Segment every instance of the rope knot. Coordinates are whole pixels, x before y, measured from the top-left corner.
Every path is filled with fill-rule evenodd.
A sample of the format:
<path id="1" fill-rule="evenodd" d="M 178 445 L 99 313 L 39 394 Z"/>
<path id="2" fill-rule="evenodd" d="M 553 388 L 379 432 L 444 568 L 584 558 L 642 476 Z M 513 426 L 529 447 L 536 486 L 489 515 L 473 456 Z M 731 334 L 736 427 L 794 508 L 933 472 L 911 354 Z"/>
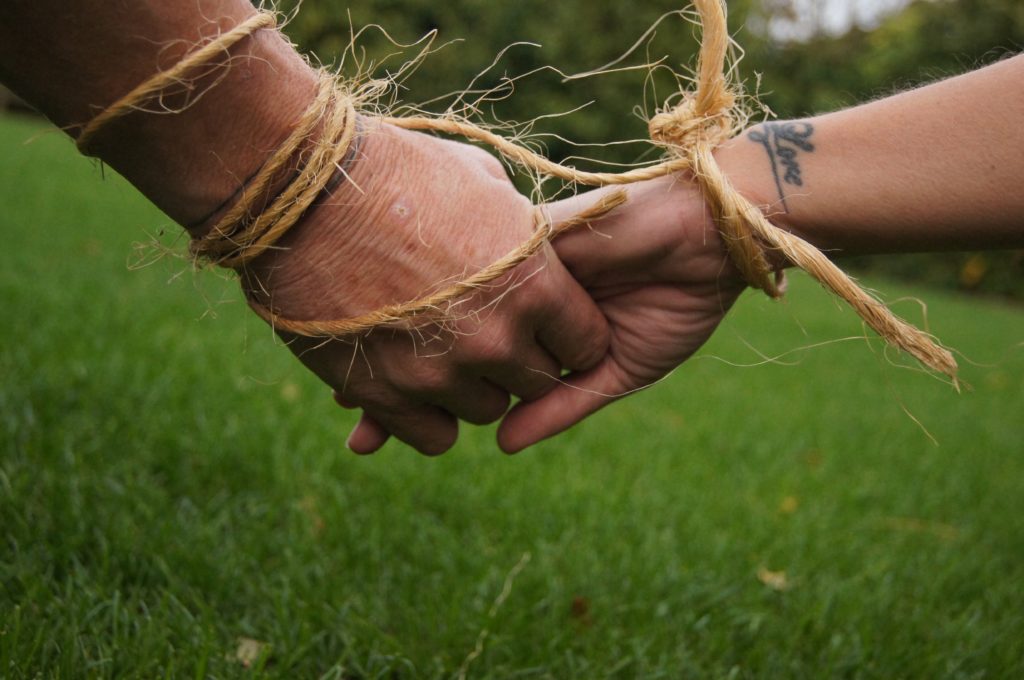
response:
<path id="1" fill-rule="evenodd" d="M 716 146 L 730 137 L 733 124 L 728 109 L 709 114 L 698 114 L 696 108 L 696 98 L 688 94 L 681 103 L 672 109 L 658 113 L 649 121 L 649 133 L 652 141 L 662 146 L 686 150 L 703 143 Z"/>

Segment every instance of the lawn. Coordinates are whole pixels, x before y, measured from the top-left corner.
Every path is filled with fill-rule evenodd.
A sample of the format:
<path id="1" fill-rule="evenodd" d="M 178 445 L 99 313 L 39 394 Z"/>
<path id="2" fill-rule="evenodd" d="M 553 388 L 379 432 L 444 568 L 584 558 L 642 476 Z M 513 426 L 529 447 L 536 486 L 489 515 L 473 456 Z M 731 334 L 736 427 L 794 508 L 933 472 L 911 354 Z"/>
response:
<path id="1" fill-rule="evenodd" d="M 930 329 L 962 354 L 963 394 L 924 373 L 894 365 L 877 341 L 864 341 L 857 319 L 800 276 L 781 305 L 749 292 L 703 353 L 657 387 L 617 404 L 566 434 L 511 458 L 497 451 L 493 428 L 466 428 L 454 451 L 430 460 L 392 442 L 376 457 L 355 458 L 342 445 L 355 416 L 341 410 L 245 307 L 230 279 L 189 270 L 176 229 L 120 179 L 75 154 L 72 144 L 37 122 L 0 118 L 0 292 L 5 324 L 0 357 L 0 677 L 604 678 L 825 677 L 1012 678 L 1024 672 L 1024 309 L 871 279 L 888 299 L 916 297 L 927 301 Z M 896 310 L 920 320 L 919 305 L 907 300 Z M 147 244 L 162 231 L 166 257 Z"/>

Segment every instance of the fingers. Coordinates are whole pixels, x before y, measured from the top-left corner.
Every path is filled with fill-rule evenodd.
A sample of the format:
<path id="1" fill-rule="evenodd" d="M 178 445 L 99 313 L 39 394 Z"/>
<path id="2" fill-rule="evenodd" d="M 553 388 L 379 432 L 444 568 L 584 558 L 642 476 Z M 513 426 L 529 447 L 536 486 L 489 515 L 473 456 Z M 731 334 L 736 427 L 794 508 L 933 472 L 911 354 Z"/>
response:
<path id="1" fill-rule="evenodd" d="M 374 453 L 380 449 L 390 437 L 390 434 L 384 426 L 371 416 L 363 412 L 358 423 L 346 441 L 346 445 L 350 450 L 359 455 L 366 455 Z"/>
<path id="2" fill-rule="evenodd" d="M 508 409 L 510 398 L 507 392 L 483 380 L 474 378 L 460 380 L 438 387 L 421 384 L 405 389 L 403 393 L 421 397 L 424 403 L 430 403 L 458 418 L 472 424 L 481 425 L 492 423 L 501 417 Z"/>
<path id="3" fill-rule="evenodd" d="M 613 358 L 608 357 L 592 370 L 570 376 L 542 398 L 532 402 L 521 402 L 511 409 L 498 428 L 498 444 L 509 455 L 565 430 L 606 405 L 619 398 L 627 389 L 626 382 Z"/>
<path id="4" fill-rule="evenodd" d="M 365 413 L 347 441 L 350 448 L 357 453 L 371 453 L 381 448 L 391 434 L 429 456 L 444 452 L 455 442 L 458 418 L 474 424 L 492 423 L 507 412 L 511 393 L 528 402 L 538 400 L 558 386 L 562 368 L 583 372 L 597 364 L 607 351 L 610 333 L 604 316 L 582 288 L 549 252 L 543 277 L 537 277 L 526 303 L 510 304 L 476 332 L 457 337 L 452 344 L 441 347 L 418 347 L 410 352 L 408 344 L 388 337 L 364 342 L 354 360 L 355 348 L 334 343 L 299 355 L 336 388 L 335 399 L 343 408 L 362 407 Z"/>
<path id="5" fill-rule="evenodd" d="M 481 379 L 460 380 L 434 387 L 428 379 L 408 386 L 380 378 L 349 388 L 344 395 L 335 394 L 335 401 L 344 408 L 362 407 L 365 412 L 346 443 L 354 452 L 362 454 L 376 452 L 392 435 L 427 455 L 437 455 L 446 451 L 454 444 L 458 431 L 457 420 L 461 419 L 474 424 L 486 424 L 496 421 L 507 411 L 510 398 L 505 391 Z M 405 381 L 414 381 L 415 377 L 408 377 Z"/>
<path id="6" fill-rule="evenodd" d="M 346 441 L 346 445 L 350 450 L 359 455 L 366 455 L 374 453 L 382 447 L 390 437 L 390 433 L 373 417 L 363 412 L 358 423 L 353 429 Z M 349 410 L 358 408 L 354 403 L 344 397 L 337 391 L 333 391 L 333 398 L 340 407 Z"/>
<path id="7" fill-rule="evenodd" d="M 607 270 L 608 265 L 612 262 L 616 238 L 610 234 L 617 220 L 618 210 L 559 236 L 552 244 L 559 259 L 563 265 L 582 286 L 588 286 L 593 283 L 598 274 Z M 594 205 L 605 195 L 616 189 L 609 187 L 591 191 L 549 204 L 545 208 L 552 223 L 557 224 L 567 221 Z"/>
<path id="8" fill-rule="evenodd" d="M 549 265 L 549 281 L 554 296 L 548 306 L 542 311 L 537 330 L 537 338 L 541 345 L 550 352 L 561 366 L 572 371 L 585 371 L 595 366 L 606 354 L 610 337 L 607 321 L 588 293 L 572 277 L 559 261 L 552 256 Z"/>
<path id="9" fill-rule="evenodd" d="M 364 415 L 350 436 L 348 443 L 354 452 L 362 454 L 373 453 L 384 444 L 389 433 L 428 457 L 443 454 L 453 446 L 458 436 L 458 423 L 455 417 L 436 406 L 421 404 L 402 398 L 395 398 L 383 403 L 368 404 L 364 406 Z"/>
<path id="10" fill-rule="evenodd" d="M 531 343 L 520 352 L 516 361 L 497 362 L 482 368 L 482 373 L 488 380 L 509 393 L 527 401 L 536 400 L 552 390 L 557 385 L 562 366 L 546 351 L 535 343 Z"/>
<path id="11" fill-rule="evenodd" d="M 475 338 L 456 338 L 453 345 L 441 351 L 425 345 L 399 359 L 390 353 L 391 364 L 382 363 L 374 369 L 380 372 L 376 378 L 371 378 L 369 382 L 379 383 L 375 389 L 392 390 L 394 400 L 400 397 L 420 403 L 434 405 L 458 418 L 474 424 L 487 424 L 495 421 L 507 411 L 510 399 L 508 393 L 483 378 L 477 365 L 471 361 L 465 348 L 460 347 L 460 343 L 469 343 Z"/>
<path id="12" fill-rule="evenodd" d="M 344 408 L 362 407 L 365 413 L 346 442 L 355 453 L 374 453 L 392 435 L 427 455 L 437 455 L 449 449 L 457 437 L 457 418 L 476 424 L 486 424 L 496 421 L 507 411 L 510 399 L 508 393 L 485 380 L 475 377 L 464 377 L 441 369 L 436 358 L 414 357 L 407 362 L 396 362 L 398 369 L 373 377 L 365 376 L 334 394 L 335 401 Z"/>
<path id="13" fill-rule="evenodd" d="M 537 400 L 557 388 L 563 367 L 582 372 L 594 366 L 607 351 L 609 333 L 606 320 L 583 289 L 578 286 L 556 260 L 552 259 L 527 306 L 511 305 L 503 318 L 492 316 L 478 332 L 458 337 L 453 345 L 430 356 L 424 347 L 398 361 L 382 362 L 366 357 L 367 362 L 373 362 L 377 375 L 350 382 L 344 392 L 337 392 L 334 399 L 344 407 L 362 406 L 366 412 L 347 443 L 355 452 L 370 453 L 379 449 L 391 434 L 426 454 L 439 454 L 451 446 L 457 433 L 456 418 L 475 424 L 487 424 L 500 418 L 508 409 L 510 392 L 527 402 Z M 384 354 L 374 351 L 367 354 L 382 359 Z"/>
<path id="14" fill-rule="evenodd" d="M 628 201 L 605 215 L 563 235 L 554 241 L 554 249 L 572 275 L 588 290 L 624 282 L 635 284 L 656 281 L 696 281 L 720 274 L 724 255 L 713 221 L 706 214 L 706 207 L 700 194 L 691 183 L 672 177 L 664 177 L 628 187 Z M 553 220 L 564 221 L 576 215 L 607 194 L 606 189 L 593 191 L 547 206 Z"/>

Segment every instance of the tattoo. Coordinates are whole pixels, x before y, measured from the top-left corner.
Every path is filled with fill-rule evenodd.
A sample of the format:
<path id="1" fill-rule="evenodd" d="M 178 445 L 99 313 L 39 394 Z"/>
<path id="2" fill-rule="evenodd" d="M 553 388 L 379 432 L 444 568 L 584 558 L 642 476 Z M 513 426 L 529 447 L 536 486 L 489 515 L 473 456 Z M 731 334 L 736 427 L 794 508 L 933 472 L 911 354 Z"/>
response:
<path id="1" fill-rule="evenodd" d="M 783 183 L 800 187 L 804 185 L 798 155 L 801 150 L 812 154 L 816 147 L 809 141 L 814 131 L 813 124 L 806 122 L 795 122 L 777 123 L 769 122 L 758 128 L 752 129 L 748 134 L 749 140 L 763 145 L 770 160 L 777 189 L 784 210 L 788 213 L 788 209 Z"/>

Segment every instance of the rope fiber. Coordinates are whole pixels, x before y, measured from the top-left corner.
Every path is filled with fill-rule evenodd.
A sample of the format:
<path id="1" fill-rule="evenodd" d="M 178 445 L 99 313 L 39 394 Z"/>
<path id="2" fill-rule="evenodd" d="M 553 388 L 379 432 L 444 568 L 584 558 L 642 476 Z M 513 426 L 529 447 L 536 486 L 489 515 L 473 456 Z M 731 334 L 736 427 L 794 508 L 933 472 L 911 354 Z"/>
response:
<path id="1" fill-rule="evenodd" d="M 490 146 L 515 165 L 574 184 L 592 186 L 624 185 L 688 170 L 701 188 L 731 258 L 749 284 L 774 298 L 781 297 L 783 274 L 772 267 L 768 253 L 778 253 L 848 303 L 866 323 L 888 343 L 912 355 L 926 367 L 950 377 L 956 387 L 957 364 L 951 353 L 927 334 L 893 314 L 882 302 L 866 292 L 813 245 L 772 224 L 759 208 L 738 193 L 721 170 L 712 153 L 716 147 L 739 132 L 745 118 L 737 113 L 739 87 L 731 81 L 726 68 L 730 44 L 724 0 L 694 0 L 702 29 L 695 87 L 682 93 L 677 105 L 656 114 L 649 122 L 650 140 L 666 152 L 665 161 L 621 173 L 589 172 L 553 162 L 531 150 L 468 121 L 422 116 L 381 118 L 384 122 L 407 129 L 456 135 Z M 318 93 L 289 136 L 242 191 L 239 200 L 206 235 L 192 241 L 191 253 L 221 266 L 240 269 L 273 246 L 295 224 L 323 190 L 351 146 L 356 134 L 356 103 L 331 74 L 321 71 Z M 298 320 L 287 318 L 250 298 L 252 309 L 276 329 L 309 337 L 348 338 L 381 327 L 443 312 L 453 302 L 508 273 L 557 236 L 603 216 L 627 200 L 624 190 L 610 193 L 590 209 L 561 224 L 552 225 L 540 208 L 535 210 L 536 230 L 531 238 L 510 253 L 467 278 L 430 295 L 346 319 Z M 185 56 L 176 66 L 147 80 L 88 122 L 77 139 L 78 149 L 87 154 L 95 134 L 112 120 L 141 109 L 141 105 L 258 30 L 277 28 L 275 15 L 260 11 L 235 28 L 203 44 Z M 304 164 L 285 189 L 260 212 L 256 207 L 274 180 L 318 129 L 318 137 Z"/>

